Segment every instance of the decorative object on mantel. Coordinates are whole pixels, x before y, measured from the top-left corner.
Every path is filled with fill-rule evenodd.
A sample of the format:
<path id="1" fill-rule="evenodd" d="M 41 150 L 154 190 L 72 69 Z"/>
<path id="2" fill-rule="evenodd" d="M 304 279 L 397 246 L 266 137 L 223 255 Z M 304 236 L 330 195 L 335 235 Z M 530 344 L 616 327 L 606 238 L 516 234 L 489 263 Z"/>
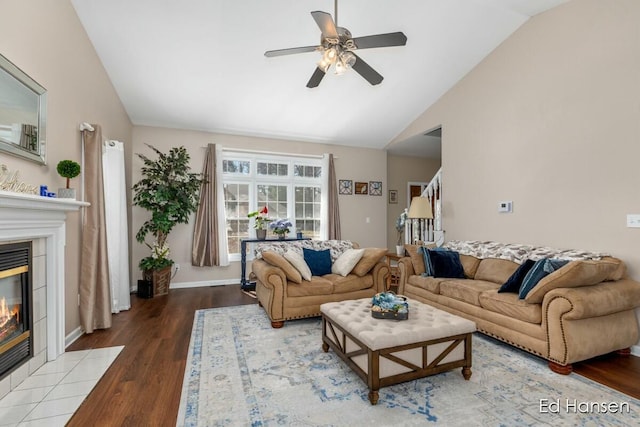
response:
<path id="1" fill-rule="evenodd" d="M 250 213 L 246 216 L 249 218 L 255 217 L 254 228 L 256 231 L 256 238 L 261 240 L 265 240 L 267 231 L 265 227 L 266 222 L 271 221 L 268 217 L 268 209 L 266 205 L 262 209 Z"/>
<path id="2" fill-rule="evenodd" d="M 39 194 L 39 186 L 25 183 L 19 181 L 19 176 L 20 174 L 18 170 L 12 171 L 4 164 L 0 164 L 0 190 L 29 194 Z"/>
<path id="3" fill-rule="evenodd" d="M 405 227 L 406 222 L 408 215 L 408 211 L 406 207 L 396 220 L 395 227 L 397 232 L 396 253 L 399 256 L 403 256 L 405 252 L 403 242 L 403 238 Z"/>
<path id="4" fill-rule="evenodd" d="M 76 177 L 80 174 L 81 170 L 80 164 L 74 161 L 70 160 L 63 160 L 58 163 L 57 167 L 57 171 L 59 175 L 66 179 L 66 188 L 58 188 L 58 198 L 65 198 L 76 199 L 76 192 L 74 188 L 69 188 L 70 180 Z"/>
<path id="5" fill-rule="evenodd" d="M 151 255 L 143 258 L 138 265 L 143 272 L 144 279 L 153 282 L 153 296 L 168 294 L 171 275 L 171 267 L 174 261 L 169 258 L 170 250 L 166 239 L 175 225 L 188 223 L 191 214 L 197 210 L 199 199 L 199 188 L 203 181 L 200 174 L 190 172 L 189 162 L 190 156 L 184 147 L 172 147 L 167 155 L 150 145 L 145 144 L 157 154 L 157 160 L 153 160 L 141 154 L 136 155 L 145 163 L 141 170 L 143 178 L 133 186 L 134 194 L 134 205 L 142 207 L 151 213 L 151 218 L 145 221 L 136 235 L 136 240 L 147 245 L 151 250 Z M 151 246 L 144 241 L 148 233 L 154 237 L 154 241 Z"/>
<path id="6" fill-rule="evenodd" d="M 46 185 L 41 185 L 40 188 L 40 196 L 45 197 L 55 198 L 56 197 L 56 193 L 50 192 L 48 190 L 48 186 Z"/>
<path id="7" fill-rule="evenodd" d="M 280 240 L 284 240 L 286 238 L 286 234 L 290 232 L 289 227 L 292 227 L 292 223 L 287 219 L 279 219 L 272 222 L 268 225 L 273 231 L 278 236 Z"/>

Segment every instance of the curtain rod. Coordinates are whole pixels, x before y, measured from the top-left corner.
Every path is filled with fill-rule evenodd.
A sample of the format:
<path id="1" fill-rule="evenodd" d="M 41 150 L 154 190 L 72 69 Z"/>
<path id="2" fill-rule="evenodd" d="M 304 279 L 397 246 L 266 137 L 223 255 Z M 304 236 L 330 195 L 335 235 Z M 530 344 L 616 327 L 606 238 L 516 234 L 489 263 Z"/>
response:
<path id="1" fill-rule="evenodd" d="M 316 155 L 297 153 L 275 152 L 259 150 L 243 149 L 226 148 L 222 148 L 222 151 L 230 152 L 245 153 L 253 154 L 276 155 L 294 157 L 309 158 L 322 159 L 324 155 Z M 207 146 L 203 146 L 200 148 L 207 148 Z M 337 159 L 339 157 L 334 156 L 334 159 Z"/>
<path id="2" fill-rule="evenodd" d="M 82 122 L 79 126 L 79 130 L 81 131 L 88 130 L 93 132 L 94 131 L 95 131 L 94 127 L 92 126 L 87 122 Z"/>

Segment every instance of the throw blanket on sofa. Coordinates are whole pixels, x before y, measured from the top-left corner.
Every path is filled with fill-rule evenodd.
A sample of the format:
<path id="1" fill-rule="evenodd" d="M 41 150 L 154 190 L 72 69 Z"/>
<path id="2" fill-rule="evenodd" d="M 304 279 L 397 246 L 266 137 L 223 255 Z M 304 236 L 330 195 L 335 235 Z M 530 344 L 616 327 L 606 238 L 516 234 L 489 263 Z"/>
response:
<path id="1" fill-rule="evenodd" d="M 601 253 L 570 249 L 566 250 L 547 247 L 538 247 L 520 244 L 508 244 L 490 241 L 462 241 L 452 240 L 444 244 L 443 247 L 461 253 L 459 254 L 473 256 L 480 259 L 492 258 L 509 260 L 516 263 L 521 264 L 527 259 L 535 261 L 546 258 L 553 258 L 572 261 L 581 260 L 599 260 L 610 255 L 605 253 Z"/>
<path id="2" fill-rule="evenodd" d="M 257 244 L 254 253 L 256 259 L 262 259 L 262 253 L 265 251 L 273 251 L 281 255 L 290 249 L 303 254 L 303 248 L 317 250 L 324 250 L 329 249 L 330 251 L 332 264 L 334 263 L 340 255 L 348 249 L 354 248 L 353 242 L 346 240 L 302 240 L 298 241 L 270 241 Z"/>

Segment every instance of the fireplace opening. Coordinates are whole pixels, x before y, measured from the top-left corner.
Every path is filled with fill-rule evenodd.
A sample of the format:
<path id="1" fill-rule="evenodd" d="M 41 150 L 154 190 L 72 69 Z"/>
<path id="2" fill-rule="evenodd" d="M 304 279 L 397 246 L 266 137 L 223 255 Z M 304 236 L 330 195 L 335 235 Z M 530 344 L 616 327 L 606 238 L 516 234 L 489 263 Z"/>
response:
<path id="1" fill-rule="evenodd" d="M 31 242 L 21 242 L 2 245 L 0 247 L 0 379 L 5 377 L 33 356 L 31 276 Z"/>

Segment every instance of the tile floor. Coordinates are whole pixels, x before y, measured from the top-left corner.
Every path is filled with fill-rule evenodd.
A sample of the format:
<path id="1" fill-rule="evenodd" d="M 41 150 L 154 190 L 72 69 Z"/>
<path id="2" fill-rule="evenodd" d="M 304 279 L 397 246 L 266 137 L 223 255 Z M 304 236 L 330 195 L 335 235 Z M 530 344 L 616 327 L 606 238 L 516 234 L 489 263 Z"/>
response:
<path id="1" fill-rule="evenodd" d="M 0 401 L 0 426 L 42 426 L 51 427 L 64 426 L 113 362 L 124 346 L 78 351 L 66 352 L 55 361 L 46 363 Z"/>

